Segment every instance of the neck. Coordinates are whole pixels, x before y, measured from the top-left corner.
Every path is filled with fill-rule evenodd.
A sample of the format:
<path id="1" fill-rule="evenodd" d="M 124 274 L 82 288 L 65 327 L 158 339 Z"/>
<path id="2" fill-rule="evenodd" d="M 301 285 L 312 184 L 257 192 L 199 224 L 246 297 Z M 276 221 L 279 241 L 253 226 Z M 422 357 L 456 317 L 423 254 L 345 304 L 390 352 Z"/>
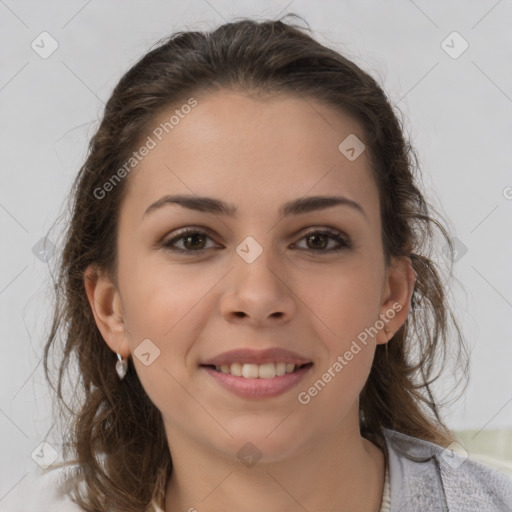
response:
<path id="1" fill-rule="evenodd" d="M 279 510 L 283 512 L 295 512 L 299 510 L 330 510 L 336 504 L 335 510 L 362 510 L 370 512 L 379 512 L 381 504 L 385 472 L 384 454 L 374 445 L 360 436 L 358 422 L 354 428 L 340 428 L 336 431 L 296 450 L 291 454 L 277 461 L 262 463 L 263 459 L 251 467 L 247 467 L 235 458 L 221 455 L 214 449 L 208 449 L 194 442 L 178 432 L 168 432 L 173 462 L 173 471 L 167 486 L 165 511 L 169 512 L 174 510 L 212 512 L 231 509 L 241 512 L 259 510 Z"/>

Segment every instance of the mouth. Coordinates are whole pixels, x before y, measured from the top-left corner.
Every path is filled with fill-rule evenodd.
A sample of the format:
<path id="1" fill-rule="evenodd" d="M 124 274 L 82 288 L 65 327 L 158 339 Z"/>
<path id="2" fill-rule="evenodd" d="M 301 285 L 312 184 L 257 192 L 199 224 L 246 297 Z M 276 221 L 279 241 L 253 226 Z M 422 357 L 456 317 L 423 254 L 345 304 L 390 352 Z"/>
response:
<path id="1" fill-rule="evenodd" d="M 200 369 L 208 374 L 213 381 L 223 391 L 227 391 L 231 394 L 244 399 L 257 400 L 268 399 L 282 395 L 296 387 L 312 369 L 313 363 L 298 364 L 278 362 L 258 365 L 249 363 L 233 363 L 229 365 L 200 365 Z"/>
<path id="2" fill-rule="evenodd" d="M 269 398 L 282 394 L 296 386 L 310 371 L 313 366 L 313 362 L 297 353 L 277 347 L 260 350 L 241 348 L 222 353 L 212 358 L 203 361 L 199 366 L 201 370 L 206 372 L 220 388 L 238 396 L 248 399 Z"/>
<path id="3" fill-rule="evenodd" d="M 302 369 L 311 367 L 314 364 L 311 362 L 300 364 L 281 362 L 271 362 L 263 364 L 259 364 L 235 362 L 231 364 L 224 364 L 219 366 L 213 365 L 201 365 L 201 367 L 208 368 L 218 373 L 246 379 L 272 379 L 297 372 Z"/>

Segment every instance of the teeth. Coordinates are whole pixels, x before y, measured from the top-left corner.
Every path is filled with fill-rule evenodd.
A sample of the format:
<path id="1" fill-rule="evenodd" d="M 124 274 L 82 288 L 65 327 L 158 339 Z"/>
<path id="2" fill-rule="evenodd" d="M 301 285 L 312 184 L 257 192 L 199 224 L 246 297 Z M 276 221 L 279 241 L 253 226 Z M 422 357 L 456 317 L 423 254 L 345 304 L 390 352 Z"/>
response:
<path id="1" fill-rule="evenodd" d="M 234 364 L 230 365 L 229 372 L 230 373 L 235 376 L 240 377 L 242 376 L 242 365 L 238 363 L 232 363 Z"/>
<path id="2" fill-rule="evenodd" d="M 246 378 L 258 378 L 258 373 L 259 373 L 258 369 L 258 365 L 254 364 L 244 364 L 242 367 L 242 376 Z"/>
<path id="3" fill-rule="evenodd" d="M 279 363 L 268 363 L 260 365 L 254 364 L 232 363 L 234 364 L 228 365 L 216 366 L 215 368 L 217 371 L 239 377 L 268 379 L 278 376 L 282 376 L 287 373 L 291 373 L 298 367 L 292 363 L 277 362 Z"/>
<path id="4" fill-rule="evenodd" d="M 265 379 L 272 378 L 276 376 L 276 365 L 273 363 L 269 363 L 261 365 L 258 368 L 258 377 L 261 378 Z"/>
<path id="5" fill-rule="evenodd" d="M 285 374 L 286 372 L 286 363 L 278 363 L 274 366 L 276 366 L 276 372 L 275 372 L 277 376 L 281 376 Z"/>

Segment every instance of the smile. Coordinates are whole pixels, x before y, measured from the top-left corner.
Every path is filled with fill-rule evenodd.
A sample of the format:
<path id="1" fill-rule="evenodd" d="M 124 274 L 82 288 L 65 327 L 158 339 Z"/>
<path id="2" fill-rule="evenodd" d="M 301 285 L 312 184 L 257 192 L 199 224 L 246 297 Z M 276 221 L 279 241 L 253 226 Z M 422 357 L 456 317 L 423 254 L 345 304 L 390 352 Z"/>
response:
<path id="1" fill-rule="evenodd" d="M 276 363 L 272 363 L 260 364 L 262 365 L 247 363 L 235 363 L 228 365 L 215 366 L 214 369 L 225 374 L 230 374 L 237 377 L 268 379 L 285 375 L 293 372 L 306 365 L 296 365 L 292 363 L 288 363 L 282 362 Z"/>
<path id="2" fill-rule="evenodd" d="M 313 363 L 298 365 L 290 363 L 267 363 L 259 365 L 253 364 L 232 363 L 231 365 L 224 365 L 217 367 L 210 365 L 201 365 L 200 368 L 207 372 L 220 387 L 240 397 L 254 399 L 271 398 L 282 394 L 296 386 L 306 375 L 312 367 Z"/>

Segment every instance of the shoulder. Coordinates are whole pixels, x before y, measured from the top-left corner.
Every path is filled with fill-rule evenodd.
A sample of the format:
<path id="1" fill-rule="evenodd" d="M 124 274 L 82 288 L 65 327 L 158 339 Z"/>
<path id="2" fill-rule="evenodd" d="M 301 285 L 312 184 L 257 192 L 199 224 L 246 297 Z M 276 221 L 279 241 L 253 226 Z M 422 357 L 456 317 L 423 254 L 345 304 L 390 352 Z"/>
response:
<path id="1" fill-rule="evenodd" d="M 446 508 L 452 512 L 461 512 L 512 511 L 512 479 L 503 473 L 484 465 L 472 459 L 465 454 L 461 455 L 430 442 L 416 438 L 385 428 L 384 432 L 389 452 L 390 478 L 392 510 L 395 510 L 393 499 L 398 506 L 397 510 L 403 507 L 408 510 L 436 509 L 442 510 Z"/>
<path id="2" fill-rule="evenodd" d="M 1 503 L 1 508 L 2 512 L 47 512 L 51 510 L 53 512 L 83 512 L 83 509 L 77 505 L 65 494 L 64 489 L 65 482 L 71 477 L 72 467 L 63 467 L 56 469 L 43 470 L 39 468 L 25 474 L 4 498 Z"/>

